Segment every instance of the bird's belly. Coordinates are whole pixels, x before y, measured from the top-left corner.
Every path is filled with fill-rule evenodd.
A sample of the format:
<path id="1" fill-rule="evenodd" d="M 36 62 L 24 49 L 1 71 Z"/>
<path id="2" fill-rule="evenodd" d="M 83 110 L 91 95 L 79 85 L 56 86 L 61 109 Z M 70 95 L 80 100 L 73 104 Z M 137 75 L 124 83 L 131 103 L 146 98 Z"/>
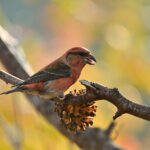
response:
<path id="1" fill-rule="evenodd" d="M 75 81 L 70 78 L 60 78 L 62 79 L 58 79 L 52 82 L 51 83 L 49 89 L 49 90 L 53 90 L 57 92 L 58 94 L 59 95 L 67 90 Z"/>
<path id="2" fill-rule="evenodd" d="M 43 89 L 31 89 L 26 91 L 26 93 L 36 95 L 41 97 L 45 99 L 51 99 L 58 96 L 66 91 L 75 81 L 71 78 L 63 78 L 59 79 L 51 81 L 46 82 Z"/>
<path id="3" fill-rule="evenodd" d="M 44 89 L 46 90 L 39 92 L 41 93 L 38 93 L 39 96 L 46 99 L 51 99 L 60 95 L 66 91 L 75 81 L 70 78 L 60 78 L 62 79 L 58 79 L 53 81 L 48 81 L 46 84 L 45 82 L 45 87 Z"/>
<path id="4" fill-rule="evenodd" d="M 51 99 L 58 96 L 58 93 L 56 92 L 49 92 L 42 94 L 40 92 L 39 96 L 42 98 L 47 99 Z"/>
<path id="5" fill-rule="evenodd" d="M 26 91 L 26 93 L 39 96 L 42 98 L 46 99 L 50 99 L 58 96 L 58 95 L 57 91 L 52 90 L 44 91 L 45 92 L 36 90 L 32 90 L 30 91 Z"/>

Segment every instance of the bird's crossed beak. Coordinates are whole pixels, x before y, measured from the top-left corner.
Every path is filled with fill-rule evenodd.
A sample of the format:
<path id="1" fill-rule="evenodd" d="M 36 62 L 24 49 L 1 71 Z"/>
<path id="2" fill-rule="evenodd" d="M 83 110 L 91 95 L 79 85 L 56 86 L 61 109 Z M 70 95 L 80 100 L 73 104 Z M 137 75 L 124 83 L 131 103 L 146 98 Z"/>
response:
<path id="1" fill-rule="evenodd" d="M 85 61 L 87 64 L 94 65 L 96 64 L 96 60 L 95 57 L 89 54 L 85 59 Z"/>

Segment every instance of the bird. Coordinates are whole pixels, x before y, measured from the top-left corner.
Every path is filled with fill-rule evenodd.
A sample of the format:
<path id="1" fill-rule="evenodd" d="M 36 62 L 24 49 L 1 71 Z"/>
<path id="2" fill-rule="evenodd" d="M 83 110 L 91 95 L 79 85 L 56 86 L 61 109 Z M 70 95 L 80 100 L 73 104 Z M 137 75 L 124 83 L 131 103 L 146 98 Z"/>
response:
<path id="1" fill-rule="evenodd" d="M 58 58 L 45 67 L 40 70 L 20 83 L 12 86 L 13 88 L 14 89 L 1 93 L 0 94 L 0 95 L 13 93 L 16 92 L 24 92 L 30 94 L 39 96 L 45 99 L 51 99 L 57 97 L 61 95 L 73 85 L 78 79 L 80 75 L 82 70 L 86 64 L 93 65 L 97 64 L 96 63 L 96 59 L 95 58 L 87 48 L 81 47 L 73 47 L 65 52 L 62 56 Z"/>

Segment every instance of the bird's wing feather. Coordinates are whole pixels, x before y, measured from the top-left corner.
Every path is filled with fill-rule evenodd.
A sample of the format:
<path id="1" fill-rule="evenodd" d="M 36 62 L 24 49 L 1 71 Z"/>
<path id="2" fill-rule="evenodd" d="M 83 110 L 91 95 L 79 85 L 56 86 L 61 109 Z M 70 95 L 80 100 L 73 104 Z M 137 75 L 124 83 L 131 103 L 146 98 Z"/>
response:
<path id="1" fill-rule="evenodd" d="M 41 82 L 45 82 L 51 80 L 55 80 L 61 78 L 67 77 L 70 76 L 71 72 L 71 68 L 66 64 L 62 62 L 57 63 L 56 65 L 52 66 L 51 65 L 46 67 L 45 69 L 39 71 L 30 77 L 26 80 L 19 84 L 18 84 L 14 86 L 19 86 L 29 84 Z"/>

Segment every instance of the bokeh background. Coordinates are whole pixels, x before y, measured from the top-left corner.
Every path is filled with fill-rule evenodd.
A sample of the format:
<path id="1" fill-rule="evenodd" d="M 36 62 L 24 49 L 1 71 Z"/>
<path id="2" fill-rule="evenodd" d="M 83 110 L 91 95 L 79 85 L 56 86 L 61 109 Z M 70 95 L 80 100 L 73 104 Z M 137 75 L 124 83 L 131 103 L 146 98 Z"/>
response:
<path id="1" fill-rule="evenodd" d="M 96 66 L 88 66 L 84 69 L 80 78 L 103 84 L 109 87 L 118 87 L 123 95 L 137 103 L 150 105 L 150 21 L 149 17 L 150 11 L 150 1 L 148 0 L 100 0 L 14 0 L 0 0 L 0 24 L 12 34 L 19 42 L 24 49 L 26 57 L 33 68 L 36 71 L 56 58 L 68 49 L 74 46 L 82 46 L 91 50 L 96 57 L 98 61 Z M 0 149 L 10 150 L 14 149 L 8 135 L 2 127 L 2 123 L 5 127 L 6 122 L 13 132 L 13 135 L 17 137 L 21 140 L 22 148 L 29 150 L 60 150 L 80 150 L 77 146 L 71 142 L 62 135 L 52 126 L 45 121 L 40 114 L 36 112 L 32 106 L 27 102 L 23 94 L 19 93 L 0 97 L 0 114 L 5 119 L 5 123 L 0 119 Z M 112 136 L 116 143 L 129 150 L 149 150 L 150 144 L 150 126 L 149 122 L 129 115 L 124 115 L 117 119 L 117 125 Z M 98 108 L 97 115 L 94 120 L 94 127 L 99 127 L 105 129 L 111 121 L 116 109 L 112 104 L 104 101 L 97 102 Z M 0 80 L 0 91 L 8 90 L 9 86 Z M 70 90 L 82 88 L 78 81 Z M 4 68 L 0 63 L 0 70 Z"/>

